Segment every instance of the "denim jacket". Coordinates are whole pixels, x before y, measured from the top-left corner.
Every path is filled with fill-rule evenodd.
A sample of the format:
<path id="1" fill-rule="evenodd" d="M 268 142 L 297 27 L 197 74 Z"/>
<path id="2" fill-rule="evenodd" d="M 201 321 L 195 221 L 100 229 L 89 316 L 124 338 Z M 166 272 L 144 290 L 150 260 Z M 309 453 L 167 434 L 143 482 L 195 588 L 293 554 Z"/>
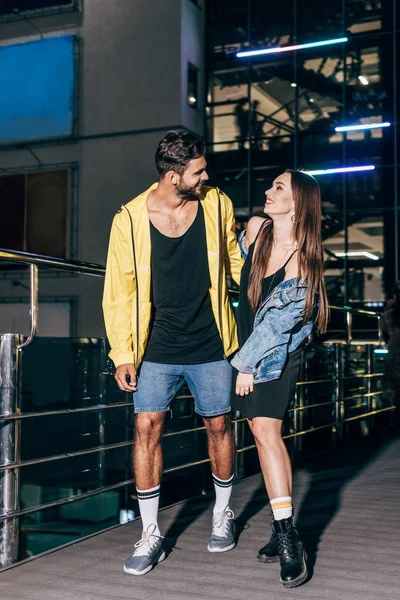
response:
<path id="1" fill-rule="evenodd" d="M 313 320 L 304 321 L 303 317 L 307 293 L 307 279 L 302 277 L 298 280 L 293 278 L 282 282 L 276 286 L 258 308 L 255 317 L 253 332 L 245 343 L 234 356 L 231 363 L 239 372 L 254 374 L 254 383 L 266 382 L 279 378 L 286 362 L 288 353 L 295 351 L 311 333 L 313 326 Z M 243 256 L 247 254 L 244 249 L 242 243 L 244 237 L 242 233 L 239 240 Z"/>

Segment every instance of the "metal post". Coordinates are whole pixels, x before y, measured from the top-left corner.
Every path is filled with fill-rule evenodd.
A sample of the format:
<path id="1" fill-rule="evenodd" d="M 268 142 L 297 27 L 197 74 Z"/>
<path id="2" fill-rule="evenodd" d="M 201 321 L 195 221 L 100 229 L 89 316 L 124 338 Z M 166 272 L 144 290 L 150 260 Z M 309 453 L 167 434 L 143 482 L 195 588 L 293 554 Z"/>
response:
<path id="1" fill-rule="evenodd" d="M 18 350 L 21 350 L 31 344 L 36 335 L 37 327 L 38 303 L 38 268 L 35 264 L 30 264 L 30 334 L 24 342 L 18 346 Z"/>
<path id="2" fill-rule="evenodd" d="M 374 410 L 374 402 L 373 398 L 370 394 L 374 391 L 375 386 L 373 384 L 373 380 L 371 376 L 367 378 L 367 392 L 368 394 L 367 399 L 367 403 L 366 409 L 368 413 Z M 371 344 L 367 344 L 367 374 L 370 375 L 374 372 L 373 366 L 374 348 Z M 367 419 L 369 424 L 369 433 L 374 427 L 375 423 L 375 419 L 374 415 L 370 415 Z"/>
<path id="3" fill-rule="evenodd" d="M 353 339 L 352 331 L 353 317 L 352 313 L 348 310 L 345 314 L 346 324 L 346 332 L 347 344 L 351 343 Z"/>
<path id="4" fill-rule="evenodd" d="M 333 398 L 335 403 L 335 425 L 333 431 L 333 445 L 335 446 L 339 440 L 343 438 L 343 417 L 342 413 L 343 393 L 343 357 L 341 344 L 336 344 L 335 353 L 335 393 Z"/>
<path id="5" fill-rule="evenodd" d="M 253 120 L 252 97 L 252 60 L 249 56 L 247 65 L 248 73 L 247 89 L 248 103 L 248 139 L 247 162 L 247 192 L 248 218 L 250 219 L 252 215 L 253 199 L 253 171 L 252 167 L 253 149 Z M 247 5 L 247 11 L 248 43 L 249 49 L 251 49 L 252 41 L 252 0 L 248 0 Z"/>
<path id="6" fill-rule="evenodd" d="M 296 410 L 293 413 L 293 429 L 295 433 L 299 433 L 305 429 L 304 420 L 306 415 L 304 410 Z M 299 408 L 303 409 L 305 405 L 305 392 L 306 386 L 302 385 L 296 387 L 294 405 L 295 409 Z M 299 379 L 302 383 L 307 380 L 306 372 L 307 368 L 306 361 L 306 352 L 304 349 L 301 354 L 301 360 L 299 372 Z M 303 446 L 303 436 L 297 436 L 293 439 L 294 443 L 294 452 L 297 457 L 302 452 Z"/>
<path id="7" fill-rule="evenodd" d="M 0 465 L 3 466 L 20 460 L 20 420 L 7 421 L 1 418 L 7 415 L 18 413 L 19 407 L 19 397 L 20 389 L 19 382 L 21 354 L 17 350 L 20 339 L 20 335 L 5 334 L 0 336 Z M 19 546 L 19 519 L 15 517 L 0 521 L 0 568 L 5 567 L 17 561 Z M 0 514 L 4 515 L 19 509 L 19 469 L 7 469 L 0 474 Z"/>
<path id="8" fill-rule="evenodd" d="M 244 447 L 244 430 L 245 422 L 235 422 L 233 425 L 234 428 L 233 431 L 235 447 L 235 463 L 234 467 L 235 473 L 236 478 L 241 479 L 244 477 L 244 452 L 238 452 L 236 451 Z M 241 418 L 241 413 L 238 411 L 234 411 L 234 417 L 235 421 Z"/>
<path id="9" fill-rule="evenodd" d="M 99 396 L 99 401 L 103 406 L 106 402 L 106 391 L 107 359 L 106 340 L 102 338 L 99 351 L 100 351 Z M 105 411 L 101 410 L 97 414 L 98 436 L 98 444 L 104 446 L 106 442 L 106 437 L 105 432 L 106 422 Z M 106 480 L 106 454 L 104 450 L 99 452 L 98 461 L 98 479 L 99 486 L 104 487 Z M 92 348 L 91 350 L 92 354 L 94 351 Z"/>

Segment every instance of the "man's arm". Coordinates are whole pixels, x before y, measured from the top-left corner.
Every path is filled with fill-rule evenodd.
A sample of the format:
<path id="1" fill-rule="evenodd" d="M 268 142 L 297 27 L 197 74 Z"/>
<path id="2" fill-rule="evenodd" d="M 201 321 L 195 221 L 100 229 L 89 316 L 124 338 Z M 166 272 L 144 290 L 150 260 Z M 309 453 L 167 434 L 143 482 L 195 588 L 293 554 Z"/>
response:
<path id="1" fill-rule="evenodd" d="M 116 375 L 119 388 L 128 391 L 132 391 L 136 380 L 135 363 L 132 335 L 134 335 L 131 316 L 136 288 L 136 280 L 133 265 L 132 247 L 129 238 L 123 233 L 123 216 L 120 212 L 114 219 L 111 231 L 107 260 L 103 299 L 103 311 L 107 335 L 111 348 L 110 357 L 117 368 L 118 379 Z M 130 375 L 131 383 L 127 384 L 126 375 Z"/>
<path id="2" fill-rule="evenodd" d="M 225 234 L 224 257 L 225 262 L 226 274 L 232 278 L 238 286 L 240 283 L 240 275 L 243 264 L 243 261 L 237 240 L 233 207 L 232 202 L 225 194 L 221 193 L 221 199 L 223 199 L 225 210 L 225 223 L 223 223 Z"/>

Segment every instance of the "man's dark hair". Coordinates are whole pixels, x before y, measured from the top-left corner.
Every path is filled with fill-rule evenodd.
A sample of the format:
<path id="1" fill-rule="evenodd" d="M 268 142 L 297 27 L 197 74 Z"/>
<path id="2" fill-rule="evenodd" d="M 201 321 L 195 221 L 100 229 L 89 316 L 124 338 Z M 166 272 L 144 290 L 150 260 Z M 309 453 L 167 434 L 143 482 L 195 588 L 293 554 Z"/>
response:
<path id="1" fill-rule="evenodd" d="M 161 179 L 165 176 L 168 171 L 174 171 L 180 175 L 183 174 L 189 161 L 193 159 L 205 156 L 205 141 L 199 136 L 186 130 L 172 130 L 167 132 L 160 142 L 157 149 L 155 157 L 156 167 Z"/>

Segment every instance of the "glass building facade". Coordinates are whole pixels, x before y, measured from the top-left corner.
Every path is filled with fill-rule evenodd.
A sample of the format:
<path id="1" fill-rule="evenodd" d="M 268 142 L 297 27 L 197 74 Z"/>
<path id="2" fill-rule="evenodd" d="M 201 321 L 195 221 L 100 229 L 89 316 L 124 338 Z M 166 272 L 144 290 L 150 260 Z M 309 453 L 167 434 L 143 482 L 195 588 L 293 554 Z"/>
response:
<path id="1" fill-rule="evenodd" d="M 397 0 L 281 0 L 277 4 L 260 0 L 209 0 L 207 14 L 208 91 L 206 113 L 209 169 L 212 179 L 233 199 L 239 226 L 252 214 L 262 214 L 265 193 L 274 178 L 287 168 L 315 170 L 371 166 L 369 171 L 318 175 L 323 201 L 323 229 L 326 265 L 326 279 L 330 301 L 358 306 L 380 306 L 390 294 L 393 283 L 399 276 L 399 220 L 398 187 L 399 169 L 398 146 L 399 78 L 397 67 L 400 27 L 400 6 Z M 271 52 L 249 57 L 238 57 L 237 53 L 267 49 Z M 359 128 L 345 132 L 335 130 L 346 125 L 375 126 L 368 129 Z M 271 49 L 301 46 L 297 49 L 275 52 Z"/>

